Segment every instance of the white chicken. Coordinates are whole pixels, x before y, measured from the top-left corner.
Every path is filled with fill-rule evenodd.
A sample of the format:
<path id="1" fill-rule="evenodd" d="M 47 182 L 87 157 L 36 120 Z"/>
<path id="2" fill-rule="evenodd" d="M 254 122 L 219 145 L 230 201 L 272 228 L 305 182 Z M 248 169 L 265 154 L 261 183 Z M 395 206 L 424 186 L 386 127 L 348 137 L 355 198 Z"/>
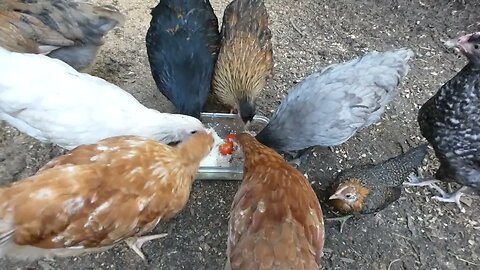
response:
<path id="1" fill-rule="evenodd" d="M 94 143 L 105 138 L 122 135 L 133 135 L 146 137 L 165 143 L 169 143 L 182 140 L 189 134 L 205 130 L 203 124 L 197 119 L 186 115 L 162 113 L 144 106 L 130 94 L 118 87 L 104 80 L 84 73 L 80 73 L 64 62 L 41 55 L 33 54 L 26 54 L 11 52 L 0 47 L 0 119 L 5 121 L 19 130 L 43 142 L 50 142 L 70 150 L 80 145 Z"/>

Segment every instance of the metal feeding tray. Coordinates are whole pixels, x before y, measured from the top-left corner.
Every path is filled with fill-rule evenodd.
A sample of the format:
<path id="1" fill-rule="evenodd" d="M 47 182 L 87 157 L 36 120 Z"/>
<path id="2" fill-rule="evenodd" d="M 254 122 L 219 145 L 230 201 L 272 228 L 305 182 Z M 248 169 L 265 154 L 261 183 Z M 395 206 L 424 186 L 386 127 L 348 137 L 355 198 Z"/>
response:
<path id="1" fill-rule="evenodd" d="M 200 120 L 207 128 L 213 128 L 220 137 L 223 138 L 230 133 L 240 133 L 245 131 L 245 125 L 241 119 L 237 114 L 219 113 L 202 113 Z M 242 180 L 243 174 L 243 161 L 229 163 L 231 167 L 200 167 L 196 176 L 196 179 L 201 180 Z M 248 130 L 257 133 L 263 129 L 268 123 L 269 119 L 263 116 L 256 115 L 248 126 Z"/>

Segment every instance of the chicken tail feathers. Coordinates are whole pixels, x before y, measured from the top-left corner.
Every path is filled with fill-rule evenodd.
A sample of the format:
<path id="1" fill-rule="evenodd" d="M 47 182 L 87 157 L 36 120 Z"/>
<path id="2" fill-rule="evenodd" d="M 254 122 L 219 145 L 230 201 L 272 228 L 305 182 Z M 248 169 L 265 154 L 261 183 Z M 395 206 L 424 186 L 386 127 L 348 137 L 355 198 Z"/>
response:
<path id="1" fill-rule="evenodd" d="M 428 152 L 428 143 L 424 143 L 412 149 L 397 157 L 401 164 L 409 164 L 412 168 L 415 167 L 415 168 L 419 167 L 424 159 Z"/>
<path id="2" fill-rule="evenodd" d="M 101 31 L 105 33 L 118 26 L 122 26 L 125 22 L 126 18 L 122 13 L 120 13 L 118 9 L 112 6 L 108 5 L 103 5 L 105 6 L 98 6 L 94 7 L 94 14 L 96 14 L 99 18 L 98 26 Z"/>
<path id="3" fill-rule="evenodd" d="M 428 152 L 428 144 L 425 143 L 413 148 L 406 152 L 400 155 L 387 160 L 381 165 L 382 169 L 391 172 L 393 172 L 397 175 L 403 175 L 406 177 L 385 177 L 391 180 L 384 180 L 384 183 L 389 185 L 396 186 L 402 183 L 408 175 L 412 172 L 416 172 L 417 168 L 421 166 L 424 159 Z"/>
<path id="4" fill-rule="evenodd" d="M 401 78 L 405 77 L 408 73 L 410 68 L 408 64 L 408 61 L 415 55 L 413 51 L 410 49 L 406 48 L 402 48 L 397 50 L 392 51 L 396 56 L 397 58 L 401 59 L 404 64 L 404 68 L 400 70 L 400 74 Z"/>
<path id="5" fill-rule="evenodd" d="M 268 13 L 263 0 L 234 0 L 225 9 L 222 26 L 222 34 L 228 41 L 239 33 L 250 33 L 258 36 L 260 44 L 264 47 L 269 47 L 270 41 L 272 35 L 270 30 L 268 27 Z"/>

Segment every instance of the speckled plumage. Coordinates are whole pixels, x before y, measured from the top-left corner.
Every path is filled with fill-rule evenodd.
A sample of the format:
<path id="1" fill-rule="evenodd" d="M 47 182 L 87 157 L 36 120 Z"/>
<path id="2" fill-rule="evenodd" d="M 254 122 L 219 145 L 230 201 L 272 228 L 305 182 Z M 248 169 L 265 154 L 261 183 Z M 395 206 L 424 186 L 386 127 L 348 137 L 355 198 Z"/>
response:
<path id="1" fill-rule="evenodd" d="M 443 181 L 455 181 L 465 186 L 473 187 L 480 192 L 480 52 L 477 48 L 478 61 L 471 61 L 457 74 L 440 88 L 437 93 L 426 102 L 421 108 L 418 115 L 418 121 L 422 134 L 433 147 L 436 155 L 440 162 L 440 166 L 436 174 L 437 179 Z"/>
<path id="2" fill-rule="evenodd" d="M 335 146 L 347 141 L 358 129 L 366 127 L 379 120 L 383 113 L 386 105 L 394 99 L 398 92 L 397 86 L 408 71 L 408 60 L 414 55 L 410 49 L 401 49 L 384 52 L 371 52 L 363 56 L 345 63 L 328 66 L 321 71 L 308 76 L 292 90 L 277 109 L 267 126 L 257 135 L 257 139 L 262 143 L 277 150 L 284 151 L 301 150 L 313 146 Z"/>
<path id="3" fill-rule="evenodd" d="M 128 241 L 152 230 L 162 220 L 170 218 L 180 211 L 186 205 L 200 161 L 209 153 L 213 145 L 213 137 L 203 132 L 198 132 L 174 147 L 169 146 L 150 139 L 133 136 L 124 136 L 109 138 L 92 145 L 82 145 L 65 155 L 57 157 L 45 165 L 37 174 L 0 189 L 0 257 L 8 256 L 20 259 L 33 260 L 41 257 L 64 256 L 74 256 L 107 249 L 124 240 Z M 140 250 L 136 250 L 139 255 L 143 255 Z"/>
<path id="4" fill-rule="evenodd" d="M 345 202 L 336 199 L 331 201 L 333 207 L 341 212 L 348 214 L 356 213 L 367 214 L 377 212 L 383 209 L 401 197 L 402 183 L 407 180 L 408 176 L 420 166 L 427 153 L 427 144 L 423 144 L 405 153 L 375 165 L 371 164 L 356 166 L 350 169 L 343 171 L 338 175 L 333 187 L 333 193 L 347 183 L 348 184 L 354 179 L 358 180 L 363 187 L 367 188 L 368 192 L 363 202 L 360 206 L 360 210 L 353 211 L 348 207 L 344 207 Z"/>
<path id="5" fill-rule="evenodd" d="M 208 0 L 162 0 L 151 12 L 152 17 L 146 37 L 147 52 L 152 74 L 158 88 L 174 105 L 178 113 L 184 114 L 199 118 L 210 92 L 212 78 L 219 47 L 220 37 L 217 18 Z"/>

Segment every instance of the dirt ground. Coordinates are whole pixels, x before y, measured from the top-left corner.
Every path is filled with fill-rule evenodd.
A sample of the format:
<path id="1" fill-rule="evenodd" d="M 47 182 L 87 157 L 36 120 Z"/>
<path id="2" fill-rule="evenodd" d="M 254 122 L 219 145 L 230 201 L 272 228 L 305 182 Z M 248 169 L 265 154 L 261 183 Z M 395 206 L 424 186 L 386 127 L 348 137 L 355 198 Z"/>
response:
<path id="1" fill-rule="evenodd" d="M 269 116 L 290 87 L 307 75 L 328 64 L 347 60 L 371 50 L 384 50 L 405 46 L 413 49 L 417 55 L 411 62 L 411 70 L 401 89 L 401 93 L 390 106 L 380 123 L 362 131 L 332 152 L 318 148 L 310 162 L 308 177 L 323 202 L 325 189 L 339 170 L 358 164 L 382 161 L 422 142 L 416 120 L 417 110 L 438 88 L 461 68 L 465 62 L 446 50 L 441 41 L 459 34 L 480 30 L 480 0 L 394 0 L 390 1 L 370 0 L 357 1 L 353 0 L 266 0 L 273 36 L 275 72 L 259 102 L 260 114 Z M 384 211 L 376 215 L 348 221 L 342 234 L 337 222 L 326 222 L 326 239 L 322 269 L 480 269 L 480 210 L 478 197 L 466 201 L 470 204 L 463 213 L 453 205 L 440 204 L 429 199 L 434 194 L 427 188 L 406 188 L 400 200 Z M 232 181 L 196 181 L 187 208 L 175 218 L 158 226 L 154 232 L 169 232 L 169 237 L 145 244 L 143 249 L 149 261 L 149 265 L 144 264 L 135 253 L 122 244 L 106 252 L 75 258 L 25 263 L 0 260 L 0 269 L 223 269 L 225 258 L 228 212 L 233 197 L 240 182 Z M 158 91 L 151 76 L 147 59 L 144 39 L 150 20 L 149 10 L 157 1 L 125 0 L 107 0 L 100 2 L 117 5 L 128 17 L 126 24 L 108 35 L 105 45 L 94 67 L 93 74 L 123 87 L 147 106 L 163 111 L 172 111 L 173 107 Z M 51 145 L 41 144 L 0 122 L 0 182 L 6 183 L 32 175 L 54 155 Z M 228 0 L 211 0 L 217 15 L 221 16 Z M 429 174 L 436 166 L 434 158 L 431 154 L 425 168 Z M 329 214 L 328 207 L 322 203 L 325 215 Z"/>

